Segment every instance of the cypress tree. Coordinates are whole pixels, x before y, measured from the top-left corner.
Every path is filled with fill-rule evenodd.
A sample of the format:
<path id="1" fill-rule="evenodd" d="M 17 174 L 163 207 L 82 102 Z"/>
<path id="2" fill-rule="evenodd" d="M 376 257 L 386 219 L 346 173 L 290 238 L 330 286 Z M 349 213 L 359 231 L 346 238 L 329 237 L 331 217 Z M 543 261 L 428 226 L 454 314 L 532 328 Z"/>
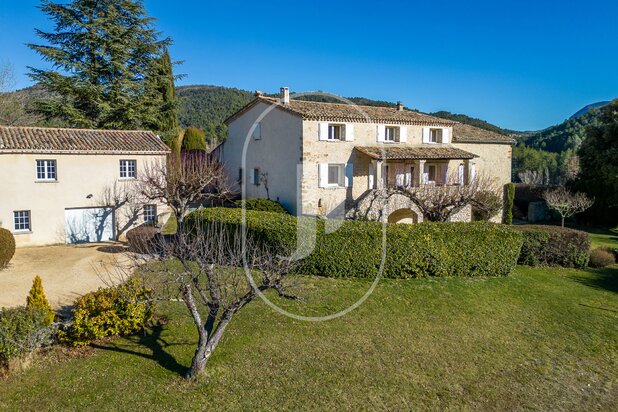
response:
<path id="1" fill-rule="evenodd" d="M 182 150 L 186 151 L 197 150 L 205 151 L 206 149 L 205 132 L 201 129 L 193 127 L 188 127 L 185 131 L 182 141 Z"/>
<path id="2" fill-rule="evenodd" d="M 33 284 L 28 294 L 27 299 L 26 307 L 30 309 L 38 309 L 43 311 L 47 314 L 46 319 L 46 324 L 51 325 L 54 319 L 55 313 L 53 309 L 49 303 L 46 297 L 43 289 L 42 282 L 41 278 L 37 275 L 33 280 Z"/>
<path id="3" fill-rule="evenodd" d="M 141 0 L 73 0 L 67 4 L 61 4 L 48 0 L 44 0 L 39 8 L 56 24 L 53 33 L 37 30 L 37 34 L 47 45 L 29 44 L 31 48 L 40 54 L 44 60 L 52 63 L 52 69 L 38 69 L 30 67 L 29 76 L 57 97 L 36 103 L 35 110 L 49 119 L 59 119 L 74 127 L 135 129 L 154 122 L 150 99 L 152 94 L 146 79 L 153 71 L 153 65 L 162 54 L 165 47 L 170 43 L 169 39 L 160 39 L 160 34 L 153 28 L 153 19 L 147 16 Z"/>

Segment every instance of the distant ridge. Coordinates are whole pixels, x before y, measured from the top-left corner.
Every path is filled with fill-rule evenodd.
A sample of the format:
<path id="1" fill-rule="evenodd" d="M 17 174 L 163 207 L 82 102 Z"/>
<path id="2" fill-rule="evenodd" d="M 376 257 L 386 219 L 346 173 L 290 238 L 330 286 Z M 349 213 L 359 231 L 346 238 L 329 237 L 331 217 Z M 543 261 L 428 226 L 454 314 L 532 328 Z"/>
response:
<path id="1" fill-rule="evenodd" d="M 586 106 L 581 109 L 571 116 L 569 119 L 572 119 L 577 118 L 589 112 L 590 110 L 600 108 L 605 106 L 611 102 L 609 101 L 603 101 L 601 102 L 593 103 Z"/>

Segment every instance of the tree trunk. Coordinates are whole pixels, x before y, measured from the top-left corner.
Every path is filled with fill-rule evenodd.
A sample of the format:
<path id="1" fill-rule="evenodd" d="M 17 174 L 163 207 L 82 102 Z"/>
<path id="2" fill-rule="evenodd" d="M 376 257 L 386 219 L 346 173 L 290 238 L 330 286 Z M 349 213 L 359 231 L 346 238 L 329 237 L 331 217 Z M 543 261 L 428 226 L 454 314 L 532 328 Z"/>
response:
<path id="1" fill-rule="evenodd" d="M 191 379 L 196 377 L 204 370 L 209 359 L 216 348 L 227 326 L 231 320 L 232 316 L 231 314 L 224 316 L 219 322 L 213 334 L 207 339 L 202 339 L 203 334 L 201 333 L 196 352 L 193 358 L 191 367 L 185 374 L 185 379 Z M 200 329 L 204 330 L 204 328 L 200 328 Z"/>
<path id="2" fill-rule="evenodd" d="M 563 216 L 561 217 L 562 221 L 561 223 L 563 228 L 564 228 L 565 222 L 565 217 Z"/>

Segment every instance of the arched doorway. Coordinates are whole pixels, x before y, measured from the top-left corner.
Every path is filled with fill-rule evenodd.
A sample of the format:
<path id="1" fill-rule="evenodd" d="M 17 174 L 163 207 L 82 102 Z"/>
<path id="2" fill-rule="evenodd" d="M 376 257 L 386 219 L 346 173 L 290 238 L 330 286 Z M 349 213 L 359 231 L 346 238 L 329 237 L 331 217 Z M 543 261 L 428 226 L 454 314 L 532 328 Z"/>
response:
<path id="1" fill-rule="evenodd" d="M 408 208 L 403 208 L 393 211 L 388 217 L 388 223 L 395 223 L 416 224 L 418 221 L 418 216 L 415 212 Z"/>

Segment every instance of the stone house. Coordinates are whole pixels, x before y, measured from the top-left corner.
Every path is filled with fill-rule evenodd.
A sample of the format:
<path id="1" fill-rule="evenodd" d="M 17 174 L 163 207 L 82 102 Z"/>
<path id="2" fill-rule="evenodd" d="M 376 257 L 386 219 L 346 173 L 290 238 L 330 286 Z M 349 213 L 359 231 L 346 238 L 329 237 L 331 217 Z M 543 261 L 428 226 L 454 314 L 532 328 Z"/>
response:
<path id="1" fill-rule="evenodd" d="M 376 197 L 391 187 L 454 184 L 465 184 L 479 173 L 490 176 L 498 186 L 511 181 L 511 157 L 514 140 L 506 136 L 448 120 L 404 109 L 401 103 L 393 108 L 310 101 L 291 99 L 287 88 L 282 88 L 280 98 L 267 97 L 256 91 L 256 98 L 225 121 L 228 126 L 228 139 L 216 150 L 230 175 L 236 179 L 245 198 L 268 198 L 279 201 L 287 210 L 296 215 L 325 215 L 331 217 L 349 217 L 360 210 L 371 219 L 387 218 L 388 222 L 418 222 L 423 218 L 414 204 L 402 195 L 391 196 L 381 207 L 380 215 L 371 209 Z M 453 220 L 471 221 L 472 211 L 468 208 L 459 212 Z"/>
<path id="2" fill-rule="evenodd" d="M 169 150 L 154 133 L 145 131 L 96 130 L 0 126 L 0 226 L 11 231 L 15 236 L 17 246 L 34 246 L 61 243 L 80 243 L 105 241 L 117 239 L 133 227 L 146 223 L 154 223 L 168 215 L 166 208 L 153 202 L 140 203 L 136 194 L 137 178 L 149 163 L 164 161 Z"/>

